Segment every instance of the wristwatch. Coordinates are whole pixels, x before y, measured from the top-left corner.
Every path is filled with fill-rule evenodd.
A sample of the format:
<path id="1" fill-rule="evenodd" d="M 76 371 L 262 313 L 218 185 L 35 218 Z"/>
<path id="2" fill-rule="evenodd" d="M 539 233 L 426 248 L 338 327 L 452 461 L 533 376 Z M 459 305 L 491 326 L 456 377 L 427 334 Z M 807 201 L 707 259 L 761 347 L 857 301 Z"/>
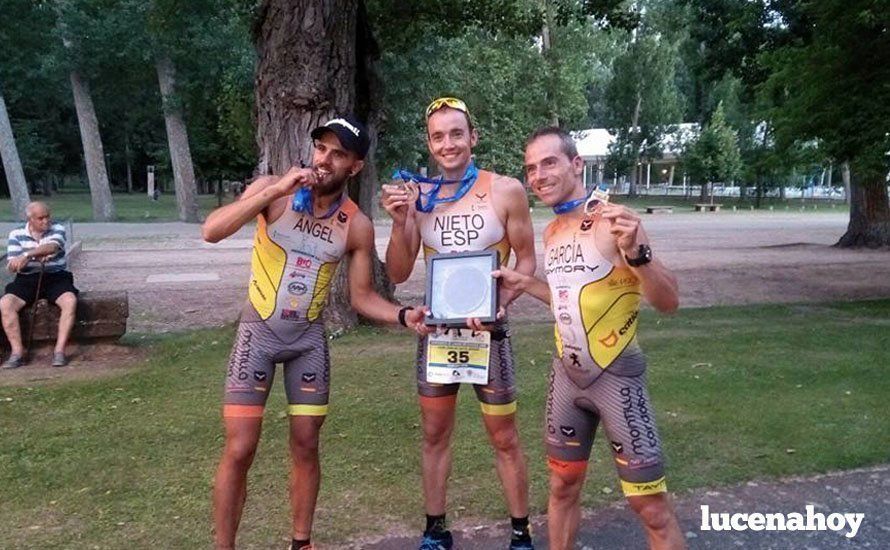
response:
<path id="1" fill-rule="evenodd" d="M 406 306 L 401 308 L 398 313 L 398 321 L 403 327 L 407 327 L 406 318 L 406 313 L 410 310 L 414 310 L 414 308 L 410 306 Z"/>
<path id="2" fill-rule="evenodd" d="M 648 244 L 640 244 L 638 248 L 638 253 L 636 258 L 630 258 L 625 254 L 625 259 L 628 265 L 632 267 L 639 267 L 649 263 L 652 259 L 652 251 Z"/>

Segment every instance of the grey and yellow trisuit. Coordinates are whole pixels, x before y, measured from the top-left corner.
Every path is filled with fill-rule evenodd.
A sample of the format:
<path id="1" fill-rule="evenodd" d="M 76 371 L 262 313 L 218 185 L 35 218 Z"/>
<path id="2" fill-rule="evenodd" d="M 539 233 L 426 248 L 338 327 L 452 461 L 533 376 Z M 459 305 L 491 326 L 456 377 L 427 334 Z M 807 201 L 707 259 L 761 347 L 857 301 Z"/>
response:
<path id="1" fill-rule="evenodd" d="M 248 296 L 228 365 L 223 413 L 224 417 L 261 417 L 274 376 L 275 364 L 282 363 L 289 415 L 323 416 L 327 413 L 330 371 L 328 347 L 321 316 L 335 271 L 346 250 L 349 225 L 359 207 L 345 196 L 338 209 L 323 220 L 287 207 L 279 219 L 269 224 L 260 214 L 254 241 Z"/>

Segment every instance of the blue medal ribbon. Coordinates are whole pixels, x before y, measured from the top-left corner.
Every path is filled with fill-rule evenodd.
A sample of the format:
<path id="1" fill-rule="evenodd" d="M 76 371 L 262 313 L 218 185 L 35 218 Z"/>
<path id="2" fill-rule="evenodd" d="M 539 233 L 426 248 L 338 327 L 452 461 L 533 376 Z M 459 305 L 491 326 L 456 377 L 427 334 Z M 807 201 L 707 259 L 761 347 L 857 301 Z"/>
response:
<path id="1" fill-rule="evenodd" d="M 584 204 L 588 203 L 595 194 L 595 193 L 599 193 L 596 199 L 593 200 L 593 206 L 608 200 L 608 189 L 604 186 L 597 186 L 589 193 L 585 197 L 568 201 L 555 205 L 552 209 L 554 213 L 558 215 L 567 213 Z"/>
<path id="2" fill-rule="evenodd" d="M 554 213 L 558 215 L 567 213 L 573 210 L 579 206 L 587 202 L 590 197 L 590 194 L 582 198 L 575 199 L 557 204 L 552 209 Z"/>
<path id="3" fill-rule="evenodd" d="M 414 207 L 419 211 L 425 213 L 429 213 L 439 204 L 449 203 L 458 201 L 468 192 L 478 177 L 478 170 L 472 161 L 461 180 L 446 180 L 442 178 L 431 178 L 402 169 L 397 169 L 393 174 L 392 179 L 401 179 L 405 182 L 415 182 L 419 184 L 429 184 L 434 187 L 426 193 L 418 188 L 419 194 Z M 438 197 L 443 185 L 453 185 L 458 184 L 460 185 L 452 196 L 442 198 Z"/>
<path id="4" fill-rule="evenodd" d="M 314 218 L 322 220 L 330 218 L 342 205 L 346 196 L 345 190 L 324 215 L 317 217 L 314 214 L 312 190 L 306 187 L 301 187 L 294 195 L 292 202 L 292 209 L 296 212 L 307 213 Z"/>

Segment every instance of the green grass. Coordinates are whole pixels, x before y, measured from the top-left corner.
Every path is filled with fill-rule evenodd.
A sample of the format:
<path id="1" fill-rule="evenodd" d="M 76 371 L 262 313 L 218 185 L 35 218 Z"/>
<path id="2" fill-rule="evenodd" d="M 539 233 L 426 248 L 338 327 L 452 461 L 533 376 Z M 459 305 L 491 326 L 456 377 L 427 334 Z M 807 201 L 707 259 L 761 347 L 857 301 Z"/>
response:
<path id="1" fill-rule="evenodd" d="M 170 193 L 161 195 L 158 201 L 152 201 L 142 192 L 132 194 L 114 193 L 113 200 L 116 212 L 117 221 L 132 222 L 146 221 L 151 222 L 179 220 L 174 194 Z M 62 220 L 70 218 L 77 222 L 93 221 L 92 207 L 89 193 L 81 191 L 56 193 L 48 197 L 32 196 L 32 200 L 42 200 L 50 206 L 54 218 Z M 217 207 L 217 197 L 213 195 L 199 195 L 199 211 L 202 217 Z M 3 198 L 0 202 L 0 215 L 3 221 L 13 221 L 15 217 L 12 212 L 11 201 Z M 224 204 L 231 201 L 231 195 L 224 198 Z"/>
<path id="2" fill-rule="evenodd" d="M 890 389 L 886 354 L 890 340 L 890 300 L 841 304 L 772 306 L 685 310 L 667 319 L 645 311 L 640 340 L 649 357 L 650 387 L 668 459 L 669 487 L 675 492 L 754 479 L 850 468 L 889 461 L 890 422 L 885 409 Z M 225 362 L 234 331 L 230 329 L 190 333 L 153 340 L 150 361 L 131 373 L 94 381 L 0 388 L 0 538 L 4 547 L 165 548 L 207 548 L 211 535 L 209 490 L 223 440 L 219 412 Z M 419 480 L 419 422 L 412 364 L 415 344 L 407 334 L 364 328 L 333 342 L 332 405 L 322 438 L 323 481 L 316 521 L 316 539 L 332 544 L 366 530 L 384 531 L 394 525 L 421 528 L 422 504 Z M 250 478 L 249 496 L 240 534 L 241 548 L 267 548 L 283 544 L 288 535 L 286 428 L 283 393 L 279 381 L 267 407 L 263 438 Z M 473 391 L 461 390 L 449 500 L 449 517 L 504 518 L 504 507 Z M 547 477 L 541 431 L 552 330 L 548 324 L 514 326 L 520 394 L 519 422 L 530 463 L 532 513 L 545 512 Z M 597 442 L 583 502 L 595 506 L 620 498 L 614 469 L 601 437 Z"/>

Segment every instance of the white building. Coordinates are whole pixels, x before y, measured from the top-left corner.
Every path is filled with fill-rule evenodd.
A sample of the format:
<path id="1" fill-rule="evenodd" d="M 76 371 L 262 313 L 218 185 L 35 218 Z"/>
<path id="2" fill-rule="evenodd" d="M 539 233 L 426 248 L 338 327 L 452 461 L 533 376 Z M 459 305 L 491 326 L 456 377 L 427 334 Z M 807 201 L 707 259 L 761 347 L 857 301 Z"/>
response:
<path id="1" fill-rule="evenodd" d="M 652 185 L 674 185 L 676 168 L 686 144 L 698 134 L 700 126 L 696 123 L 683 123 L 676 125 L 675 131 L 665 134 L 661 142 L 662 157 L 655 159 L 642 159 L 637 167 L 639 171 L 637 179 L 638 185 L 648 188 Z M 579 153 L 585 163 L 584 176 L 585 185 L 608 183 L 615 185 L 622 183 L 628 174 L 605 174 L 605 165 L 609 155 L 609 148 L 615 141 L 615 137 L 606 128 L 595 128 L 572 133 Z M 687 183 L 683 175 L 683 186 Z"/>

